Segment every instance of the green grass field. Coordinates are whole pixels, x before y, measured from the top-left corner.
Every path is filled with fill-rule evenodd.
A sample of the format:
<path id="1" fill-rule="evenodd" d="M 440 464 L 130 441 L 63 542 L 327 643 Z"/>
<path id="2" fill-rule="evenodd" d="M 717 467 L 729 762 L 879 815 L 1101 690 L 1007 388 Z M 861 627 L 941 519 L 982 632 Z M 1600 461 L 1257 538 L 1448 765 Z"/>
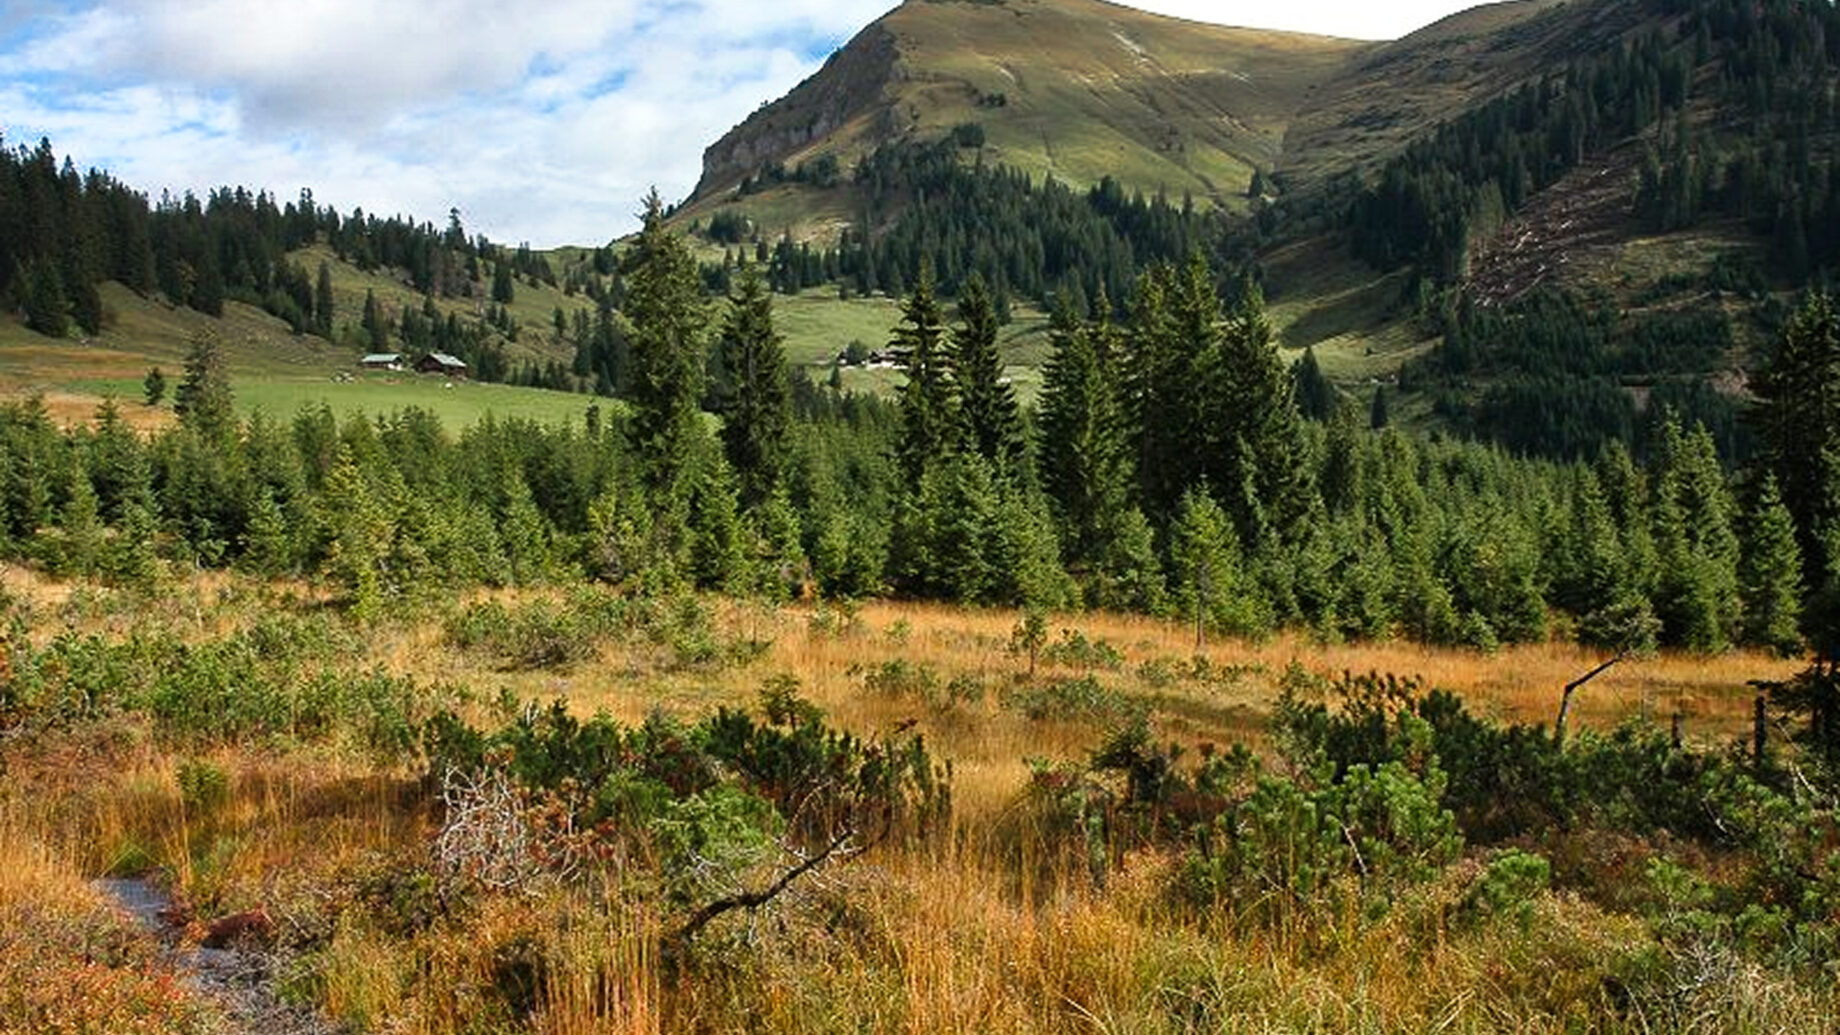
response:
<path id="1" fill-rule="evenodd" d="M 185 353 L 194 334 L 214 333 L 224 345 L 239 411 L 286 418 L 304 407 L 330 406 L 341 418 L 353 413 L 380 414 L 413 405 L 434 412 L 450 430 L 465 427 L 487 416 L 527 418 L 548 423 L 580 420 L 593 399 L 575 394 L 459 380 L 450 383 L 440 377 L 366 372 L 358 368 L 359 349 L 290 333 L 285 324 L 251 307 L 229 302 L 221 321 L 140 297 L 115 284 L 105 284 L 102 292 L 108 317 L 103 333 L 93 339 L 49 340 L 13 320 L 0 320 L 0 398 L 44 394 L 55 418 L 65 421 L 85 419 L 108 394 L 126 403 L 129 418 L 147 427 L 165 419 L 140 405 L 145 372 L 156 365 L 167 375 L 169 388 L 177 383 Z M 386 282 L 341 265 L 333 283 L 341 321 L 347 317 L 346 301 L 355 296 L 361 309 L 366 282 Z M 542 292 L 531 292 L 533 306 L 542 304 Z M 602 399 L 603 408 L 618 404 Z"/>

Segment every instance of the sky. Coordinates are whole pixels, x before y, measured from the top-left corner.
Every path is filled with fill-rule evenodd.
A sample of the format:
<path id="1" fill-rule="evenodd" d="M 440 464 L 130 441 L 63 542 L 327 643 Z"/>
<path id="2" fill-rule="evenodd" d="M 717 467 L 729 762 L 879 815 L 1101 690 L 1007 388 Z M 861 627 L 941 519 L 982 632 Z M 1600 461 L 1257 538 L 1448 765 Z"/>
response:
<path id="1" fill-rule="evenodd" d="M 511 245 L 601 244 L 633 228 L 641 199 L 654 185 L 667 201 L 683 198 L 697 183 L 703 147 L 814 72 L 828 55 L 892 5 L 892 0 L 533 0 L 0 0 L 0 135 L 11 148 L 49 136 L 58 154 L 109 172 L 152 198 L 234 184 L 271 191 L 284 203 L 309 188 L 319 204 L 442 223 L 457 208 L 469 230 Z M 1375 39 L 1394 38 L 1471 4 L 1463 0 L 1287 0 L 1138 0 L 1130 6 L 1202 21 Z"/>

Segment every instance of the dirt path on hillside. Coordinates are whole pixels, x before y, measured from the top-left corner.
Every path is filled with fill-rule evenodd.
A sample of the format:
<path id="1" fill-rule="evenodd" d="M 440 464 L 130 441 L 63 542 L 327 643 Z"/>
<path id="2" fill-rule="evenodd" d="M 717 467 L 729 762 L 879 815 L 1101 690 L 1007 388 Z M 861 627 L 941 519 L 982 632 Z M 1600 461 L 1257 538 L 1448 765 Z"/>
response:
<path id="1" fill-rule="evenodd" d="M 166 892 L 143 879 L 99 879 L 94 885 L 163 943 L 168 960 L 181 972 L 183 986 L 218 1007 L 226 1021 L 225 1035 L 336 1035 L 341 1029 L 308 1010 L 287 1005 L 276 996 L 270 957 L 262 953 L 236 948 L 209 948 L 181 943 L 168 919 L 174 903 Z"/>

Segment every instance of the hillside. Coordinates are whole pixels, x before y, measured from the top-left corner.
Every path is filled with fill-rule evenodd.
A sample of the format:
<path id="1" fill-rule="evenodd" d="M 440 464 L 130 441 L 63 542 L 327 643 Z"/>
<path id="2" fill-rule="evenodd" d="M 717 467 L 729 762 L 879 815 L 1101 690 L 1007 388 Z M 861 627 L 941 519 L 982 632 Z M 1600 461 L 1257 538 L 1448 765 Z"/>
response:
<path id="1" fill-rule="evenodd" d="M 1479 6 L 1382 44 L 1204 26 L 1086 0 L 1015 0 L 987 4 L 907 2 L 866 29 L 813 77 L 708 148 L 702 182 L 677 217 L 716 245 L 753 242 L 785 269 L 804 256 L 793 290 L 838 283 L 845 295 L 899 294 L 929 259 L 947 292 L 972 269 L 1017 297 L 1127 298 L 1137 269 L 1203 248 L 1227 265 L 1256 262 L 1284 346 L 1314 349 L 1331 380 L 1362 399 L 1395 380 L 1408 390 L 1406 414 L 1536 451 L 1575 456 L 1614 436 L 1636 445 L 1667 408 L 1716 427 L 1724 450 L 1740 455 L 1742 375 L 1774 332 L 1784 302 L 1840 257 L 1835 104 L 1840 58 L 1833 7 L 1799 0 L 1523 0 Z M 1570 315 L 1536 348 L 1513 325 L 1545 296 Z M 1473 315 L 1494 308 L 1508 312 L 1500 328 Z"/>
<path id="2" fill-rule="evenodd" d="M 693 203 L 719 199 L 750 175 L 776 163 L 791 168 L 830 155 L 846 170 L 876 146 L 898 140 L 937 138 L 966 123 L 983 127 L 985 160 L 1085 187 L 1110 174 L 1135 187 L 1242 208 L 1254 169 L 1270 169 L 1280 156 L 1289 119 L 1311 90 L 1373 44 L 1299 34 L 1229 28 L 1152 15 L 1096 0 L 917 0 L 903 4 L 869 26 L 788 96 L 767 106 L 708 148 Z"/>
<path id="3" fill-rule="evenodd" d="M 960 127 L 977 126 L 978 160 L 1084 188 L 1112 176 L 1129 189 L 1159 192 L 1244 215 L 1254 172 L 1274 173 L 1298 189 L 1319 185 L 1344 172 L 1369 170 L 1441 121 L 1554 65 L 1612 42 L 1642 18 L 1634 6 L 1583 0 L 1509 0 L 1453 15 L 1394 42 L 1377 43 L 1214 25 L 1155 15 L 1096 0 L 909 0 L 867 27 L 788 95 L 762 108 L 705 150 L 703 175 L 685 210 L 704 217 L 761 174 L 832 162 L 844 178 L 860 159 L 886 143 L 944 138 Z M 803 190 L 744 204 L 749 216 L 768 228 L 797 227 L 799 236 L 825 236 L 848 218 L 828 172 Z"/>

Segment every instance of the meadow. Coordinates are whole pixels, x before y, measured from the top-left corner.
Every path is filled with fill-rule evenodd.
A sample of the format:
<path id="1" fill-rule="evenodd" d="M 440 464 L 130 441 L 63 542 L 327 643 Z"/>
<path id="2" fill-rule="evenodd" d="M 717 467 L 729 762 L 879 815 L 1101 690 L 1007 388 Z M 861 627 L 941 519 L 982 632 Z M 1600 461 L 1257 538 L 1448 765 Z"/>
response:
<path id="1" fill-rule="evenodd" d="M 1480 653 L 1397 643 L 1325 643 L 1300 634 L 1201 643 L 1182 621 L 1094 614 L 1026 614 L 887 601 L 761 603 L 559 586 L 429 598 L 369 625 L 349 618 L 321 586 L 168 570 L 155 594 L 58 580 L 19 566 L 0 574 L 8 620 L 0 666 L 0 1030 L 257 1031 L 236 1004 L 185 985 L 154 938 L 125 921 L 91 879 L 141 875 L 173 891 L 184 941 L 196 943 L 225 915 L 263 918 L 244 946 L 274 996 L 345 1030 L 437 1032 L 736 1031 L 1830 1031 L 1837 1004 L 1811 941 L 1800 964 L 1757 929 L 1734 948 L 1711 933 L 1757 849 L 1582 818 L 1499 844 L 1438 845 L 1435 864 L 1385 875 L 1406 827 L 1368 837 L 1358 813 L 1345 814 L 1360 864 L 1308 888 L 1196 892 L 1206 868 L 1170 818 L 1217 792 L 1255 826 L 1256 804 L 1296 780 L 1331 810 L 1333 785 L 1310 785 L 1291 743 L 1315 705 L 1357 715 L 1344 672 L 1391 672 L 1451 691 L 1482 723 L 1549 723 L 1561 686 L 1602 658 L 1570 644 L 1544 643 Z M 1712 758 L 1747 740 L 1753 679 L 1786 677 L 1798 662 L 1736 653 L 1629 658 L 1581 691 L 1572 759 Z M 687 938 L 697 906 L 764 889 L 818 855 L 807 825 L 878 801 L 906 818 L 884 839 L 853 826 L 844 848 L 752 906 L 725 910 Z M 758 811 L 780 791 L 748 750 L 708 763 L 737 738 L 778 760 L 852 758 L 773 821 Z M 1171 794 L 1151 813 L 1135 811 L 1145 772 L 1104 762 L 1122 751 L 1132 766 L 1164 760 Z M 892 758 L 921 760 L 943 784 L 880 783 L 857 782 Z M 620 777 L 586 788 L 571 781 L 605 746 Z M 467 841 L 458 816 L 498 816 L 500 841 Z M 701 791 L 648 796 L 691 772 L 705 773 Z M 1409 800 L 1416 784 L 1390 766 L 1378 776 Z M 1687 743 L 1665 746 L 1676 713 Z"/>

